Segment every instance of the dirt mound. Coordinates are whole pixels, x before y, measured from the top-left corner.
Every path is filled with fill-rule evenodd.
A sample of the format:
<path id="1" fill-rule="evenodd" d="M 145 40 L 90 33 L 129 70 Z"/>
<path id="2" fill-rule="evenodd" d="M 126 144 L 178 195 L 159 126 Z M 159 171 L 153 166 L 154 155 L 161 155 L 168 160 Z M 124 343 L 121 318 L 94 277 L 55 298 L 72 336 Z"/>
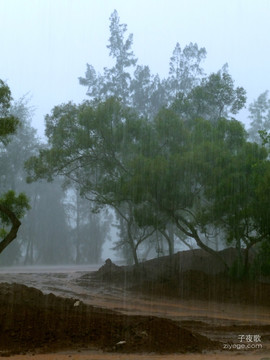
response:
<path id="1" fill-rule="evenodd" d="M 0 354 L 19 353 L 34 351 L 48 352 L 63 349 L 96 348 L 106 351 L 131 352 L 154 352 L 163 353 L 200 352 L 206 349 L 219 349 L 219 343 L 211 341 L 205 337 L 180 327 L 177 323 L 170 320 L 149 316 L 130 316 L 119 314 L 115 312 L 86 305 L 75 299 L 69 299 L 58 297 L 52 294 L 45 295 L 39 290 L 22 285 L 2 283 L 0 287 Z"/>
<path id="2" fill-rule="evenodd" d="M 212 275 L 206 274 L 200 271 L 190 270 L 169 277 L 165 277 L 158 279 L 155 281 L 143 281 L 140 283 L 135 283 L 130 289 L 153 295 L 151 296 L 157 295 L 175 297 L 183 299 L 189 299 L 211 301 L 226 303 L 239 304 L 254 305 L 269 306 L 270 290 L 270 284 L 247 280 L 236 281 L 225 275 Z"/>
<path id="3" fill-rule="evenodd" d="M 108 259 L 104 265 L 94 274 L 82 276 L 81 279 L 86 286 L 88 278 L 89 286 L 94 278 L 99 281 L 112 282 L 122 285 L 129 289 L 153 295 L 170 296 L 186 299 L 213 300 L 213 301 L 234 303 L 264 305 L 269 306 L 270 290 L 270 283 L 263 283 L 258 281 L 244 280 L 235 280 L 230 276 L 224 272 L 224 268 L 223 264 L 201 249 L 179 252 L 171 257 L 167 256 L 140 263 L 138 267 L 132 266 L 117 266 Z M 237 254 L 235 249 L 226 249 L 218 253 L 230 267 L 236 258 Z"/>
<path id="4" fill-rule="evenodd" d="M 134 280 L 136 276 L 146 280 L 155 280 L 161 277 L 170 277 L 176 273 L 182 273 L 190 270 L 202 272 L 209 275 L 224 274 L 226 269 L 224 264 L 218 259 L 201 249 L 192 249 L 194 250 L 180 251 L 171 256 L 164 256 L 139 263 L 138 267 L 130 266 L 117 266 L 109 259 L 107 259 L 104 265 L 97 271 L 97 276 L 105 280 L 110 280 L 111 275 L 113 272 L 113 280 L 124 278 L 128 280 Z M 218 253 L 220 257 L 224 260 L 229 267 L 231 267 L 237 258 L 237 250 L 232 248 L 227 248 Z"/>

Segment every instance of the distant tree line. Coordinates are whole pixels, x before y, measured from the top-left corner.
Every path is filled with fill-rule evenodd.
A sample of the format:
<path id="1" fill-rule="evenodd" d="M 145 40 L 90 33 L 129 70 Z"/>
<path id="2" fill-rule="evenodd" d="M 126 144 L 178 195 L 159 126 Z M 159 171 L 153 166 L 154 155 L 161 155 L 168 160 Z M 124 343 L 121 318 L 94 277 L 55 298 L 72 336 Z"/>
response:
<path id="1" fill-rule="evenodd" d="M 51 224 L 51 233 L 30 229 L 24 240 L 25 257 L 28 261 L 70 259 L 77 262 L 92 261 L 91 256 L 95 251 L 100 256 L 103 242 L 109 230 L 109 219 L 99 216 L 109 209 L 114 212 L 118 234 L 118 239 L 114 245 L 130 263 L 137 264 L 154 250 L 157 256 L 174 253 L 176 244 L 187 248 L 198 247 L 223 261 L 217 250 L 231 245 L 238 250 L 237 270 L 240 275 L 249 273 L 249 252 L 255 248 L 257 255 L 251 270 L 256 273 L 267 273 L 270 269 L 270 221 L 269 199 L 270 169 L 269 154 L 270 102 L 267 91 L 249 106 L 251 126 L 247 133 L 243 124 L 234 118 L 246 104 L 246 91 L 241 87 L 236 87 L 226 64 L 217 72 L 206 76 L 201 66 L 207 51 L 192 43 L 183 48 L 177 42 L 169 63 L 169 74 L 166 80 L 152 74 L 148 66 L 138 65 L 132 49 L 133 35 L 126 35 L 127 26 L 121 23 L 115 10 L 110 17 L 109 55 L 115 60 L 113 68 L 104 68 L 103 74 L 98 74 L 92 65 L 87 64 L 85 76 L 78 79 L 86 87 L 89 99 L 77 105 L 70 102 L 56 107 L 45 118 L 48 143 L 44 145 L 34 144 L 32 152 L 19 161 L 16 170 L 25 162 L 29 181 L 38 193 L 30 195 L 32 210 L 28 212 L 24 220 L 34 216 L 36 221 L 28 222 L 40 230 L 43 225 L 36 225 L 37 221 Z M 65 193 L 60 187 L 43 181 L 55 180 L 64 187 Z M 72 212 L 75 223 L 69 223 L 67 218 Z M 6 150 L 6 155 L 11 156 L 12 150 Z M 13 164 L 15 159 L 6 161 Z"/>
<path id="2" fill-rule="evenodd" d="M 0 243 L 0 252 L 5 251 L 0 256 L 0 265 L 25 264 L 31 265 L 36 264 L 90 263 L 100 262 L 103 244 L 108 234 L 108 219 L 92 213 L 91 206 L 78 196 L 76 188 L 71 184 L 64 185 L 63 179 L 56 177 L 55 181 L 51 183 L 40 181 L 30 185 L 25 182 L 27 174 L 24 167 L 25 161 L 31 157 L 37 155 L 41 149 L 46 148 L 46 145 L 41 143 L 37 137 L 36 132 L 30 125 L 31 111 L 27 104 L 27 98 L 11 103 L 11 96 L 8 111 L 8 118 L 1 116 L 0 121 L 0 126 L 3 125 L 2 146 L 0 150 L 0 164 L 1 172 L 0 191 L 1 195 L 0 204 L 0 210 L 1 220 L 0 224 L 2 241 Z M 17 217 L 17 240 L 8 243 L 7 239 L 12 228 L 12 218 L 3 210 L 4 206 Z M 2 83 L 2 90 L 10 92 L 6 84 Z M 8 133 L 7 121 L 14 122 Z"/>

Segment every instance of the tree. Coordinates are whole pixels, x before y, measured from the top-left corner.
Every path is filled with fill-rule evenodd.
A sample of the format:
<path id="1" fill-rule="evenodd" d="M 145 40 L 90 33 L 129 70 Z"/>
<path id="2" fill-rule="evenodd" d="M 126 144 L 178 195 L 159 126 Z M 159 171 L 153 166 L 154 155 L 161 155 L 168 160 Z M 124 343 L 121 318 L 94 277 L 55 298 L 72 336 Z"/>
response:
<path id="1" fill-rule="evenodd" d="M 25 210 L 29 209 L 28 200 L 24 194 L 20 194 L 16 196 L 14 191 L 9 191 L 1 195 L 0 202 L 0 218 L 2 225 L 1 235 L 2 239 L 0 243 L 0 253 L 16 238 L 18 230 L 21 224 L 19 219 L 23 217 Z M 10 135 L 14 134 L 19 125 L 19 121 L 17 118 L 10 114 L 11 101 L 12 99 L 9 87 L 0 79 L 0 141 L 4 146 L 7 145 L 10 139 Z M 3 145 L 0 149 L 0 157 L 5 151 Z"/>
<path id="2" fill-rule="evenodd" d="M 171 95 L 171 99 L 174 99 L 180 91 L 185 94 L 189 92 L 197 85 L 199 85 L 199 80 L 203 74 L 203 70 L 200 66 L 201 61 L 206 58 L 206 52 L 205 48 L 199 49 L 197 44 L 191 43 L 185 47 L 182 52 L 179 42 L 177 42 L 170 61 L 168 84 L 169 90 Z"/>
<path id="3" fill-rule="evenodd" d="M 213 228 L 220 229 L 221 241 L 233 243 L 239 248 L 245 247 L 247 251 L 256 243 L 260 241 L 263 233 L 258 231 L 258 222 L 252 209 L 257 204 L 254 178 L 256 166 L 265 160 L 265 151 L 256 145 L 247 142 L 244 128 L 238 121 L 221 118 L 216 120 L 193 119 L 183 120 L 171 109 L 162 109 L 151 122 L 137 116 L 133 110 L 123 106 L 116 99 L 110 99 L 105 102 L 94 105 L 86 102 L 78 106 L 71 104 L 63 105 L 54 109 L 51 116 L 47 116 L 46 132 L 48 136 L 50 148 L 41 151 L 39 157 L 30 159 L 28 167 L 33 180 L 40 178 L 51 179 L 57 175 L 64 176 L 78 186 L 81 194 L 95 204 L 96 210 L 106 207 L 112 207 L 121 218 L 121 229 L 122 236 L 118 244 L 122 247 L 128 245 L 135 263 L 139 261 L 137 254 L 138 247 L 157 231 L 163 234 L 172 255 L 174 237 L 171 233 L 170 226 L 176 227 L 179 232 L 178 236 L 186 245 L 186 238 L 193 239 L 197 246 L 217 257 L 227 266 L 216 250 L 209 246 Z"/>
<path id="4" fill-rule="evenodd" d="M 0 157 L 1 178 L 0 189 L 0 193 L 7 193 L 10 189 L 17 193 L 21 192 L 27 195 L 30 204 L 32 201 L 32 194 L 25 181 L 26 174 L 24 170 L 24 162 L 32 155 L 36 154 L 37 148 L 37 141 L 34 129 L 30 127 L 28 109 L 25 103 L 25 99 L 21 99 L 18 101 L 13 103 L 9 111 L 20 120 L 20 125 L 14 135 L 10 139 Z M 23 226 L 18 234 L 16 242 L 5 251 L 5 256 L 1 258 L 1 264 L 11 265 L 15 260 L 16 262 L 20 261 L 22 253 L 24 240 L 22 234 L 29 228 L 24 215 L 23 222 Z M 26 217 L 30 213 L 27 212 Z"/>
<path id="5" fill-rule="evenodd" d="M 131 33 L 125 40 L 125 34 L 127 30 L 127 24 L 120 24 L 120 20 L 117 12 L 115 9 L 110 18 L 110 34 L 109 43 L 107 47 L 110 51 L 109 54 L 115 61 L 115 65 L 109 69 L 104 67 L 104 75 L 97 75 L 95 70 L 92 65 L 87 64 L 87 70 L 85 74 L 85 78 L 79 77 L 80 84 L 88 87 L 87 94 L 94 99 L 104 100 L 111 96 L 120 97 L 124 104 L 129 104 L 129 88 L 131 80 L 131 76 L 128 69 L 135 66 L 137 61 L 131 48 L 133 41 L 133 36 Z"/>
<path id="6" fill-rule="evenodd" d="M 145 218 L 150 225 L 154 216 L 162 224 L 172 223 L 186 236 L 193 239 L 198 246 L 219 259 L 228 268 L 226 263 L 208 243 L 213 227 L 220 230 L 220 241 L 235 245 L 239 250 L 239 257 L 242 258 L 242 248 L 246 252 L 243 261 L 244 270 L 248 268 L 248 255 L 251 248 L 257 243 L 261 242 L 267 233 L 258 222 L 262 217 L 262 213 L 256 210 L 260 203 L 258 196 L 258 184 L 262 183 L 255 179 L 258 174 L 258 164 L 268 163 L 265 150 L 256 144 L 248 143 L 243 125 L 235 120 L 218 119 L 215 123 L 204 119 L 183 120 L 170 110 L 164 109 L 155 117 L 153 133 L 157 142 L 152 141 L 153 150 L 135 155 L 131 165 L 133 169 L 129 172 L 137 176 L 129 176 L 124 173 L 121 182 L 123 195 L 130 199 L 143 209 L 147 209 L 153 218 Z M 265 215 L 263 223 L 267 224 L 268 211 L 262 210 Z"/>
<path id="7" fill-rule="evenodd" d="M 24 213 L 25 213 L 25 209 L 29 209 L 28 200 L 24 194 L 20 194 L 17 198 L 13 191 L 9 191 L 2 196 L 0 200 L 0 218 L 1 222 L 4 227 L 1 230 L 1 237 L 3 237 L 0 243 L 0 253 L 16 238 L 18 230 L 21 224 L 19 218 L 23 217 Z M 5 230 L 5 226 L 10 226 L 11 224 L 11 228 L 8 232 Z"/>
<path id="8" fill-rule="evenodd" d="M 208 164 L 208 169 L 211 170 L 211 177 L 206 173 L 208 177 L 205 188 L 205 194 L 207 201 L 207 207 L 205 207 L 202 216 L 202 221 L 205 225 L 212 223 L 215 228 L 219 228 L 222 232 L 227 244 L 234 245 L 238 251 L 238 261 L 243 275 L 248 274 L 249 258 L 249 251 L 256 244 L 262 241 L 266 234 L 259 229 L 257 217 L 257 209 L 261 206 L 256 191 L 258 184 L 262 181 L 258 179 L 258 166 L 265 162 L 267 155 L 266 150 L 254 143 L 250 143 L 246 141 L 247 135 L 242 124 L 234 120 L 229 121 L 222 118 L 217 124 L 217 133 L 218 139 L 222 139 L 222 143 L 216 143 L 207 151 L 202 151 L 203 157 L 202 161 Z M 214 153 L 218 151 L 219 157 Z"/>
<path id="9" fill-rule="evenodd" d="M 122 249 L 124 255 L 128 263 L 133 263 L 137 266 L 139 263 L 138 250 L 140 245 L 144 242 L 151 237 L 156 230 L 154 226 L 148 224 L 144 225 L 142 224 L 138 224 L 136 214 L 138 210 L 133 202 L 127 199 L 123 199 L 121 203 L 112 205 L 116 212 L 116 216 L 119 220 L 119 227 L 118 225 L 119 233 L 118 232 L 119 239 L 115 245 L 114 250 Z"/>
<path id="10" fill-rule="evenodd" d="M 105 210 L 99 213 L 95 213 L 93 207 L 89 201 L 80 195 L 79 188 L 75 183 L 76 189 L 73 184 L 69 184 L 68 189 L 67 207 L 70 218 L 71 233 L 73 239 L 72 244 L 74 248 L 74 259 L 75 263 L 91 263 L 96 264 L 101 261 L 102 249 L 106 239 L 109 239 L 110 223 L 111 217 Z"/>
<path id="11" fill-rule="evenodd" d="M 249 131 L 249 136 L 251 140 L 261 144 L 262 142 L 259 132 L 264 130 L 269 132 L 270 128 L 270 101 L 268 91 L 263 92 L 254 102 L 249 105 L 249 113 L 250 113 L 249 117 L 251 121 Z"/>
<path id="12" fill-rule="evenodd" d="M 156 142 L 152 142 L 153 147 L 150 152 L 143 153 L 133 159 L 132 164 L 133 168 L 132 173 L 137 175 L 131 177 L 124 175 L 121 181 L 122 185 L 122 190 L 126 197 L 132 197 L 133 201 L 143 207 L 147 206 L 152 215 L 149 219 L 150 222 L 157 221 L 163 227 L 170 223 L 175 224 L 181 232 L 195 240 L 198 246 L 215 255 L 216 252 L 204 244 L 199 235 L 198 228 L 200 224 L 196 221 L 197 204 L 201 185 L 199 181 L 200 176 L 192 148 L 196 143 L 191 143 L 193 134 L 189 132 L 184 123 L 178 116 L 171 111 L 163 109 L 157 116 L 154 123 L 154 129 Z M 199 130 L 197 136 L 202 136 Z"/>
<path id="13" fill-rule="evenodd" d="M 125 220 L 128 231 L 128 241 L 133 250 L 134 261 L 137 262 L 136 255 L 136 248 L 142 240 L 141 237 L 137 242 L 131 229 L 134 208 L 130 211 L 129 202 L 119 191 L 119 181 L 121 174 L 129 172 L 128 164 L 134 153 L 142 147 L 148 147 L 149 137 L 148 125 L 143 119 L 138 117 L 134 111 L 123 106 L 112 98 L 103 103 L 92 105 L 88 101 L 78 106 L 71 103 L 54 108 L 52 115 L 46 117 L 46 133 L 48 137 L 49 148 L 40 151 L 39 158 L 31 158 L 27 165 L 33 181 L 43 177 L 50 180 L 57 175 L 63 176 L 78 187 L 81 195 L 95 204 L 95 212 L 105 207 L 112 207 Z M 147 237 L 154 230 L 150 229 L 144 234 L 143 239 Z"/>
<path id="14" fill-rule="evenodd" d="M 17 235 L 17 241 L 12 244 L 5 252 L 5 256 L 1 258 L 1 264 L 10 265 L 14 263 L 23 263 L 27 264 L 44 263 L 67 263 L 72 260 L 70 252 L 71 247 L 69 243 L 70 237 L 63 201 L 65 195 L 59 184 L 59 180 L 49 185 L 44 182 L 40 182 L 30 185 L 26 183 L 26 173 L 24 167 L 25 161 L 31 156 L 38 155 L 38 149 L 42 147 L 36 135 L 36 130 L 32 129 L 31 122 L 32 111 L 28 104 L 28 99 L 25 97 L 12 103 L 10 109 L 10 113 L 20 121 L 20 125 L 15 133 L 5 147 L 5 151 L 1 154 L 0 161 L 0 165 L 2 172 L 1 177 L 0 192 L 5 193 L 10 189 L 17 193 L 21 192 L 27 196 L 32 207 L 21 220 L 22 225 Z M 57 224 L 55 220 L 58 219 Z"/>
<path id="15" fill-rule="evenodd" d="M 31 156 L 37 153 L 40 145 L 36 135 L 36 131 L 32 128 L 30 123 L 31 119 L 31 110 L 28 106 L 28 101 L 26 98 L 22 98 L 17 101 L 13 102 L 10 108 L 10 112 L 20 123 L 16 131 L 5 146 L 5 151 L 1 152 L 0 162 L 0 166 L 2 170 L 0 187 L 0 191 L 3 192 L 8 191 L 10 188 L 15 191 L 20 192 L 26 192 L 28 187 L 25 181 L 26 174 L 24 168 L 24 162 Z"/>
<path id="16" fill-rule="evenodd" d="M 53 183 L 41 182 L 35 184 L 27 185 L 35 188 L 35 199 L 33 202 L 33 208 L 26 218 L 25 227 L 25 231 L 22 236 L 27 242 L 25 263 L 36 264 L 66 264 L 72 262 L 72 248 L 71 229 L 68 223 L 67 213 L 65 206 L 66 195 L 61 186 L 62 180 L 57 177 Z M 32 196 L 34 195 L 33 189 Z"/>
<path id="17" fill-rule="evenodd" d="M 199 84 L 203 71 L 200 65 L 202 61 L 206 56 L 206 50 L 203 48 L 199 48 L 197 44 L 190 43 L 182 51 L 179 43 L 177 43 L 170 61 L 169 77 L 162 80 L 158 74 L 152 75 L 149 66 L 138 65 L 133 73 L 132 71 L 138 62 L 132 50 L 133 37 L 132 33 L 126 37 L 127 25 L 121 23 L 117 12 L 115 9 L 110 18 L 110 34 L 109 43 L 107 47 L 110 51 L 109 54 L 116 63 L 112 68 L 103 68 L 103 74 L 98 74 L 92 65 L 86 64 L 86 70 L 85 77 L 79 77 L 80 84 L 87 87 L 87 95 L 94 101 L 104 101 L 111 97 L 115 97 L 121 100 L 122 104 L 133 107 L 140 114 L 152 120 L 161 108 L 166 106 L 173 101 L 180 92 L 186 94 Z"/>
<path id="18" fill-rule="evenodd" d="M 255 201 L 253 207 L 254 210 L 253 215 L 253 220 L 256 227 L 256 233 L 261 240 L 257 247 L 257 255 L 255 259 L 255 263 L 253 269 L 256 275 L 269 275 L 270 265 L 269 251 L 270 247 L 270 215 L 269 204 L 270 194 L 269 190 L 270 178 L 270 172 L 269 149 L 270 137 L 268 132 L 264 130 L 264 137 L 262 135 L 263 147 L 267 154 L 263 160 L 257 163 L 254 169 L 254 177 L 253 177 Z"/>
<path id="19" fill-rule="evenodd" d="M 134 77 L 131 82 L 130 89 L 130 94 L 132 98 L 132 106 L 136 109 L 138 113 L 146 117 L 150 117 L 153 111 L 151 108 L 152 102 L 152 98 L 154 94 L 157 89 L 156 88 L 157 79 L 155 80 L 153 75 L 152 75 L 149 66 L 144 66 L 138 65 L 134 73 Z"/>
<path id="20" fill-rule="evenodd" d="M 190 119 L 200 117 L 214 122 L 220 118 L 229 118 L 229 115 L 235 115 L 244 107 L 246 100 L 246 91 L 241 87 L 234 88 L 234 82 L 231 76 L 228 72 L 227 65 L 225 65 L 221 70 L 216 73 L 214 73 L 203 79 L 200 85 L 193 88 L 187 95 L 181 94 L 178 97 L 172 105 L 172 108 L 184 119 Z"/>
<path id="21" fill-rule="evenodd" d="M 17 118 L 10 114 L 11 100 L 12 102 L 11 92 L 8 86 L 0 79 L 0 141 L 2 144 L 6 144 L 10 140 L 9 135 L 10 135 L 14 134 L 17 129 L 19 125 L 19 121 Z"/>

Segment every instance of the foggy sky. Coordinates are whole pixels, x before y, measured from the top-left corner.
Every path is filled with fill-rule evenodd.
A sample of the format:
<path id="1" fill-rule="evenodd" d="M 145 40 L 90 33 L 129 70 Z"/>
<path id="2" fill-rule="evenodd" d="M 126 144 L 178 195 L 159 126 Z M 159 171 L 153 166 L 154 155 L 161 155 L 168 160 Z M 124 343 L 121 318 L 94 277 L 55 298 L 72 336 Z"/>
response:
<path id="1" fill-rule="evenodd" d="M 124 0 L 0 0 L 0 47 L 1 51 L 0 64 L 0 78 L 7 82 L 11 89 L 14 98 L 17 99 L 27 93 L 31 96 L 30 104 L 36 109 L 32 125 L 38 129 L 39 136 L 44 134 L 44 117 L 55 105 L 72 100 L 80 103 L 85 97 L 86 88 L 79 85 L 78 76 L 84 76 L 87 62 L 101 72 L 103 67 L 111 65 L 107 48 L 109 33 L 109 17 L 115 8 L 118 12 L 121 23 L 128 24 L 128 33 L 134 33 L 133 48 L 139 64 L 149 65 L 153 73 L 159 73 L 162 77 L 168 74 L 169 60 L 176 43 L 179 42 L 182 48 L 190 42 L 196 42 L 201 47 L 205 47 L 207 51 L 207 58 L 203 65 L 207 73 L 218 71 L 227 61 L 229 70 L 237 86 L 242 86 L 248 91 L 248 102 L 252 101 L 265 90 L 270 89 L 269 65 L 270 61 L 269 35 L 270 31 L 270 0 Z M 245 111 L 237 118 L 246 123 L 247 111 Z"/>

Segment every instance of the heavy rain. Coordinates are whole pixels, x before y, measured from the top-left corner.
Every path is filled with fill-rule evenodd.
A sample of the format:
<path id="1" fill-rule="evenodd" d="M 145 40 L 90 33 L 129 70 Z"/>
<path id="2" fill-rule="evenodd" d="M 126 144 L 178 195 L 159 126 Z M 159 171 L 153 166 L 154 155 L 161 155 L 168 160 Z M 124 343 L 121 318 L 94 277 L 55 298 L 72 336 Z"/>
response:
<path id="1" fill-rule="evenodd" d="M 1 59 L 0 76 L 0 357 L 12 359 L 84 360 L 231 359 L 270 360 L 270 122 L 269 31 L 270 0 L 236 0 L 232 1 L 196 0 L 111 0 L 0 0 Z"/>

